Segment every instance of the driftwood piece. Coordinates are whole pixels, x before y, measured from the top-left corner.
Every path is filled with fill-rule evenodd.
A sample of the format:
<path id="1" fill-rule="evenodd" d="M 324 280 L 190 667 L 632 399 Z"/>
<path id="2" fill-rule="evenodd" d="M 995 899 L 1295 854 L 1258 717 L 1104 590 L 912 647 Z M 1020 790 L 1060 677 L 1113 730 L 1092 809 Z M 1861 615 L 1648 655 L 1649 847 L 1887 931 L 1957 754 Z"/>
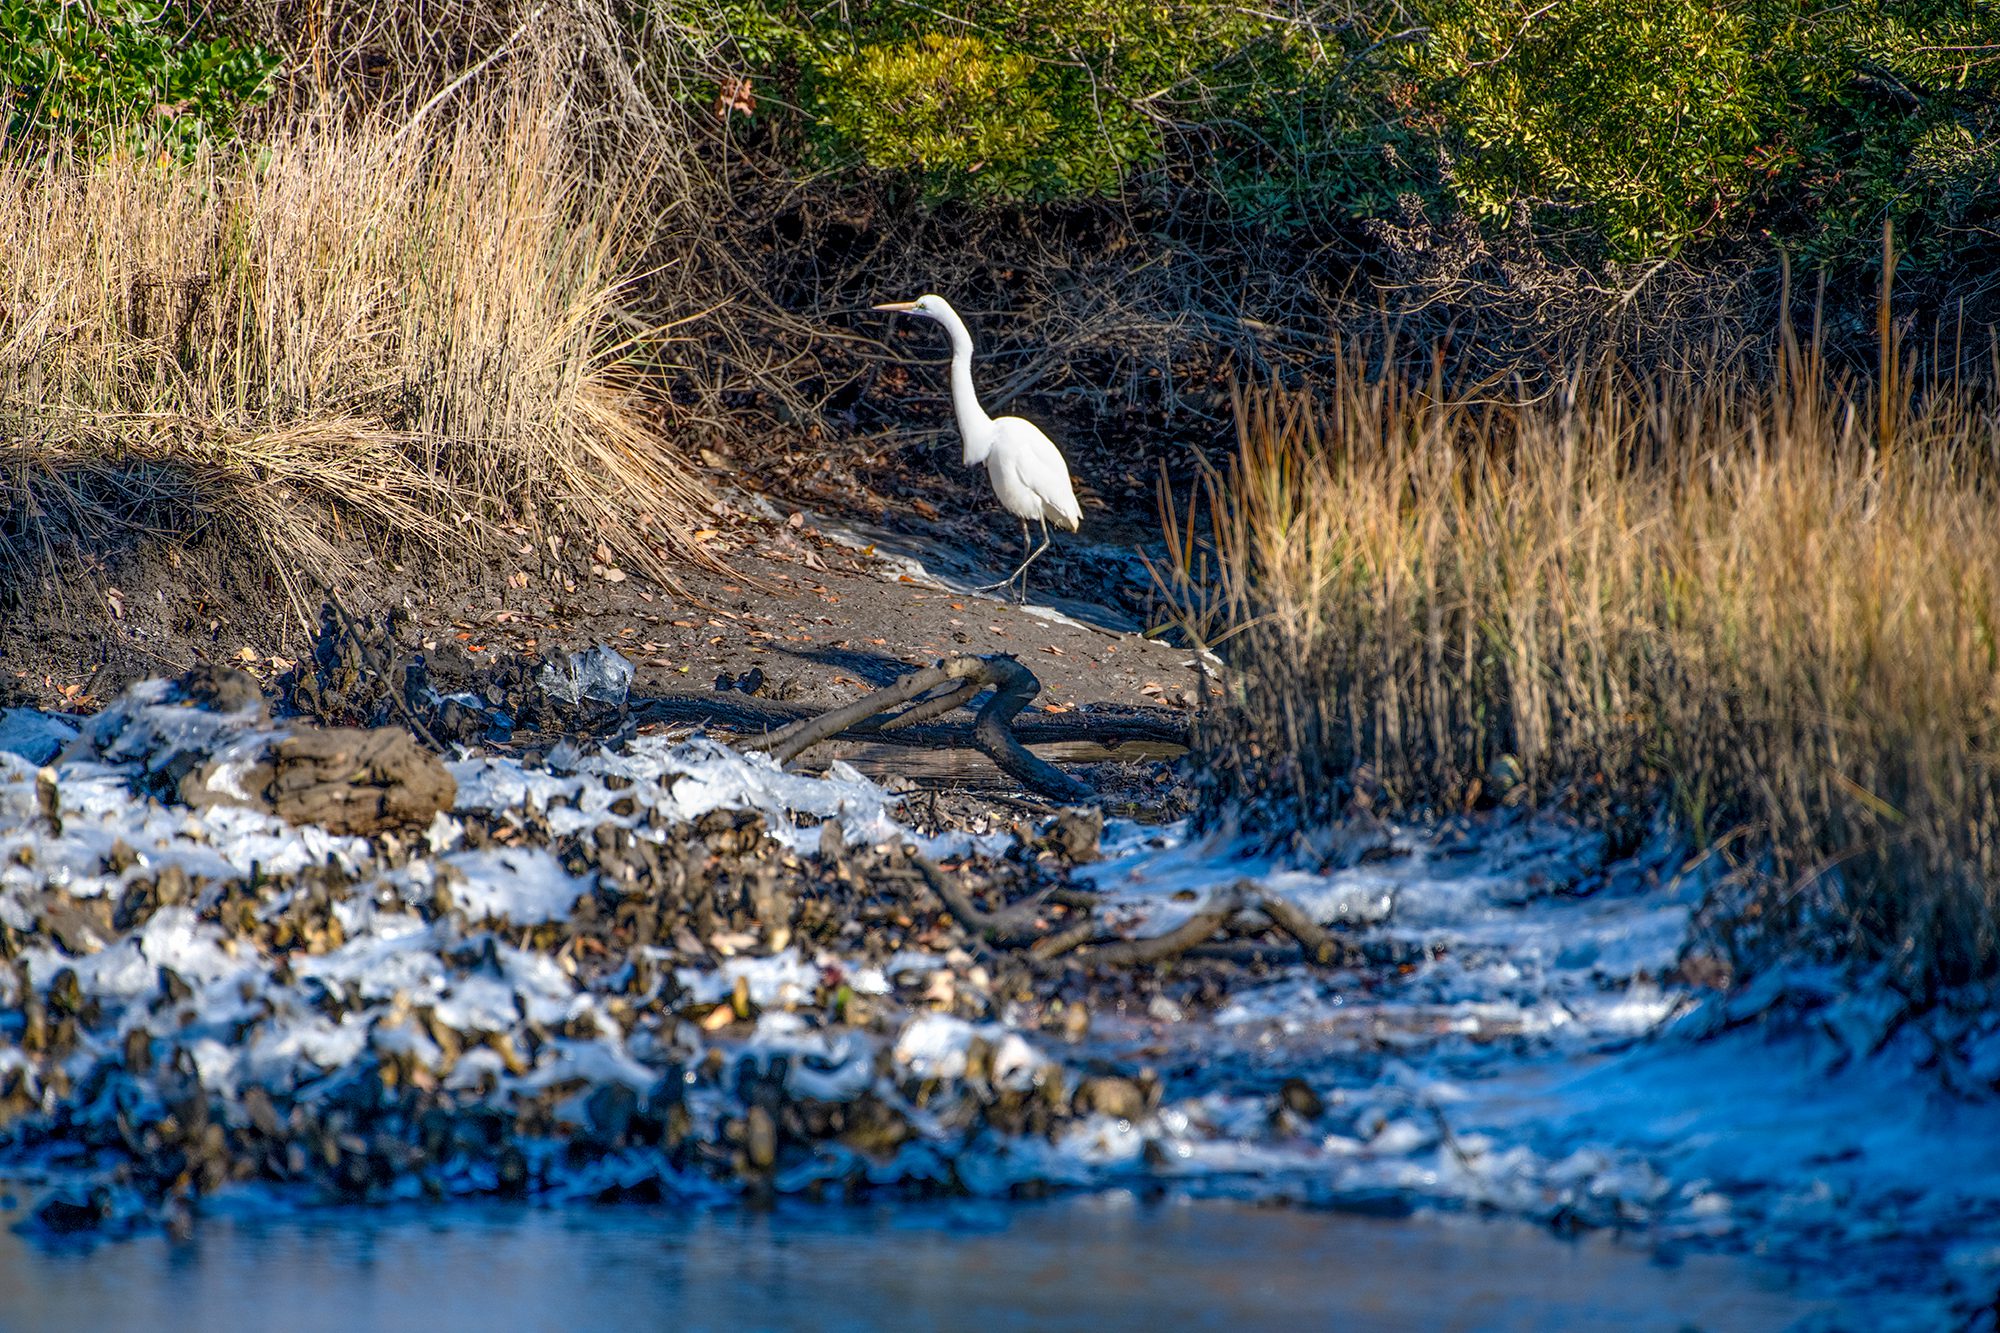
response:
<path id="1" fill-rule="evenodd" d="M 1147 964 L 1175 958 L 1210 940 L 1239 909 L 1242 900 L 1234 891 L 1218 894 L 1215 902 L 1174 929 L 1160 935 L 1135 939 L 1124 939 L 1092 945 L 1084 961 L 1105 966 L 1130 966 Z"/>
<path id="2" fill-rule="evenodd" d="M 1010 654 L 952 657 L 907 675 L 853 703 L 818 714 L 793 718 L 766 735 L 744 742 L 747 748 L 766 750 L 781 764 L 789 763 L 814 746 L 836 737 L 939 748 L 970 746 L 986 754 L 1002 770 L 1036 792 L 1065 802 L 1093 799 L 1093 789 L 1026 749 L 1027 740 L 1070 739 L 1110 740 L 1105 726 L 1090 718 L 1057 731 L 1070 734 L 1047 736 L 1048 728 L 1016 723 L 1019 714 L 1042 689 L 1038 678 Z M 631 716 L 642 721 L 664 720 L 679 712 L 682 719 L 733 721 L 747 716 L 774 720 L 780 715 L 767 708 L 750 708 L 740 701 L 656 699 L 635 702 Z M 1158 718 L 1146 718 L 1140 725 L 1110 728 L 1117 739 L 1151 739 L 1186 744 L 1186 727 L 1163 726 Z M 967 703 L 988 686 L 993 691 L 969 728 L 934 724 L 928 720 Z M 950 687 L 941 695 L 923 698 L 941 687 Z M 1034 719 L 1038 724 L 1067 719 Z"/>
<path id="3" fill-rule="evenodd" d="M 1039 919 L 1047 898 L 1046 892 L 1012 905 L 998 913 L 986 913 L 975 904 L 967 893 L 953 881 L 950 875 L 928 857 L 916 853 L 911 858 L 926 884 L 961 925 L 983 941 L 1002 947 L 1024 947 L 1040 939 Z"/>
<path id="4" fill-rule="evenodd" d="M 954 656 L 928 668 L 913 672 L 849 705 L 806 718 L 763 737 L 746 742 L 746 748 L 767 750 L 779 764 L 786 764 L 815 745 L 877 718 L 888 710 L 918 698 L 943 684 L 953 684 L 952 698 L 959 693 L 956 685 L 975 679 L 986 659 Z"/>
<path id="5" fill-rule="evenodd" d="M 1254 899 L 1255 905 L 1278 929 L 1298 942 L 1305 960 L 1319 966 L 1355 966 L 1361 959 L 1360 950 L 1350 942 L 1335 937 L 1294 903 L 1268 891 L 1259 890 Z"/>
<path id="6" fill-rule="evenodd" d="M 1001 769 L 1036 790 L 1061 800 L 1089 800 L 1096 793 L 1088 786 L 1030 752 L 1011 730 L 1012 719 L 1041 691 L 1040 681 L 1012 656 L 998 655 L 977 660 L 986 663 L 995 694 L 978 713 L 974 726 L 974 744 Z"/>
<path id="7" fill-rule="evenodd" d="M 1011 730 L 1024 744 L 1089 743 L 1110 747 L 1131 741 L 1187 747 L 1189 740 L 1187 724 L 1161 710 L 1120 706 L 1090 706 L 1072 713 L 1016 717 Z M 628 716 L 635 723 L 671 723 L 714 726 L 731 730 L 774 729 L 822 716 L 799 706 L 718 693 L 635 696 Z M 922 703 L 878 724 L 871 719 L 850 728 L 838 738 L 912 748 L 973 748 L 971 723 L 905 722 L 911 713 L 927 710 L 950 699 L 955 706 L 966 701 L 952 693 Z"/>

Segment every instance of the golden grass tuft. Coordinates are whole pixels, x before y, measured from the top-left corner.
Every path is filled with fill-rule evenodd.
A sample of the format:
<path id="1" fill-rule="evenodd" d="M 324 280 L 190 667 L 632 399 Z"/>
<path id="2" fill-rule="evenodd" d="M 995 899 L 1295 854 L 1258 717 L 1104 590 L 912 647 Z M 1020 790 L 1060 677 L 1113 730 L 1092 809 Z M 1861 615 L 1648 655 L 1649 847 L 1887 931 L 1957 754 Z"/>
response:
<path id="1" fill-rule="evenodd" d="M 1227 645 L 1234 687 L 1201 728 L 1220 804 L 1262 805 L 1286 826 L 1311 826 L 1363 801 L 1437 811 L 1489 799 L 1520 775 L 1513 799 L 1570 802 L 1639 831 L 1664 800 L 1685 829 L 1739 867 L 1710 915 L 1726 952 L 1745 965 L 1804 950 L 1883 961 L 1914 998 L 2000 970 L 2000 421 L 1949 385 L 1876 402 L 1787 341 L 1774 382 L 1723 364 L 1701 379 L 1639 380 L 1612 368 L 1575 376 L 1556 399 L 1505 404 L 1371 374 L 1357 349 L 1320 393 L 1271 390 L 1241 396 L 1239 456 L 1206 486 L 1214 542 L 1197 540 L 1191 515 L 1174 515 L 1178 564 L 1165 578 L 1193 632 Z"/>
<path id="2" fill-rule="evenodd" d="M 338 546 L 325 535 L 347 521 L 440 552 L 513 522 L 544 529 L 582 528 L 655 577 L 672 582 L 672 558 L 704 559 L 688 535 L 707 500 L 652 424 L 621 299 L 649 240 L 643 177 L 585 173 L 574 105 L 552 82 L 514 76 L 414 123 L 379 116 L 291 115 L 263 145 L 178 162 L 117 152 L 91 162 L 60 154 L 0 160 L 0 478 L 12 503 L 0 505 L 1 557 L 72 536 L 91 538 L 138 526 L 224 520 L 266 550 L 293 592 L 338 573 Z"/>

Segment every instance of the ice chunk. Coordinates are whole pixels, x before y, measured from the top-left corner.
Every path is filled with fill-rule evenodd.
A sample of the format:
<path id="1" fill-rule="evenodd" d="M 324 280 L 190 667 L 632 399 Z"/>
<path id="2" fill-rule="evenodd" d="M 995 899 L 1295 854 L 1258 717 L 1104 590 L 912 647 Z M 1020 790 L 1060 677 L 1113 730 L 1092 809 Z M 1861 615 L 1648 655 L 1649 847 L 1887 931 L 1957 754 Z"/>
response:
<path id="1" fill-rule="evenodd" d="M 592 886 L 590 880 L 570 875 L 551 853 L 541 848 L 490 848 L 456 853 L 442 858 L 460 872 L 464 879 L 451 890 L 454 901 L 472 923 L 496 918 L 518 925 L 533 925 L 566 919 L 582 893 Z"/>
<path id="2" fill-rule="evenodd" d="M 571 655 L 566 663 L 552 662 L 545 664 L 538 675 L 538 682 L 545 691 L 562 702 L 576 707 L 585 699 L 621 707 L 627 698 L 635 670 L 630 660 L 611 647 L 600 645 Z"/>
<path id="3" fill-rule="evenodd" d="M 9 752 L 35 765 L 48 764 L 77 734 L 77 728 L 62 717 L 26 708 L 0 709 L 0 751 Z"/>

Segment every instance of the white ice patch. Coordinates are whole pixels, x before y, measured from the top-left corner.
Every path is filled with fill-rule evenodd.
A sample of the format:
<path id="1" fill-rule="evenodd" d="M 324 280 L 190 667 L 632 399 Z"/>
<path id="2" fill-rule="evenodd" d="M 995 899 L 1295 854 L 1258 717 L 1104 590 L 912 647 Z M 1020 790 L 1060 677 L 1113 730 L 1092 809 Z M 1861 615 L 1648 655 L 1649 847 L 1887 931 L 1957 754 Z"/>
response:
<path id="1" fill-rule="evenodd" d="M 517 925 L 534 925 L 567 919 L 578 898 L 591 887 L 590 879 L 570 875 L 551 853 L 541 848 L 491 848 L 455 853 L 442 859 L 463 877 L 452 889 L 452 899 L 472 923 L 498 919 Z"/>
<path id="2" fill-rule="evenodd" d="M 750 1001 L 761 1008 L 808 1003 L 825 975 L 821 966 L 803 959 L 794 947 L 768 957 L 742 957 L 725 959 L 713 970 L 677 968 L 674 977 L 697 1003 L 719 1003 L 730 998 L 740 978 L 745 984 Z"/>
<path id="3" fill-rule="evenodd" d="M 69 721 L 59 716 L 25 708 L 0 709 L 0 749 L 36 766 L 45 765 L 77 736 L 77 727 Z"/>

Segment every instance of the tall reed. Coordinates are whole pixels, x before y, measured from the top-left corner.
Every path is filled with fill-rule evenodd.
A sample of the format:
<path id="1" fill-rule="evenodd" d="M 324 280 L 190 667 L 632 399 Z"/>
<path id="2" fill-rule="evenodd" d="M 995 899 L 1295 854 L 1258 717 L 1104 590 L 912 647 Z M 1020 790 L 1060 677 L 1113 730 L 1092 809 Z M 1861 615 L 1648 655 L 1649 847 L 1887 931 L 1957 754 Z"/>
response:
<path id="1" fill-rule="evenodd" d="M 576 142 L 577 108 L 552 80 L 498 75 L 423 119 L 295 111 L 256 149 L 214 150 L 190 163 L 118 151 L 90 161 L 59 152 L 0 163 L 0 488 L 14 491 L 16 541 L 42 542 L 63 522 L 86 536 L 124 523 L 117 505 L 168 487 L 202 518 L 233 518 L 288 571 L 314 576 L 338 562 L 328 515 L 352 517 L 438 548 L 498 521 L 576 523 L 668 577 L 659 549 L 695 552 L 685 537 L 703 500 L 635 394 L 634 336 L 619 302 L 651 238 L 635 174 L 588 175 Z"/>
<path id="2" fill-rule="evenodd" d="M 1282 829 L 1314 827 L 1360 802 L 1431 811 L 1494 799 L 1570 802 L 1632 831 L 1663 805 L 1701 845 L 1726 848 L 1746 886 L 1711 913 L 1736 961 L 1752 965 L 1801 950 L 1883 960 L 1917 997 L 2000 969 L 2000 421 L 1950 384 L 1888 398 L 1829 378 L 1815 353 L 1786 341 L 1776 377 L 1760 383 L 1727 364 L 1698 379 L 1639 379 L 1610 366 L 1575 375 L 1553 399 L 1523 404 L 1375 374 L 1357 347 L 1317 390 L 1264 389 L 1239 396 L 1240 453 L 1204 487 L 1210 529 L 1170 511 L 1178 561 L 1164 576 L 1192 630 L 1227 647 L 1233 689 L 1199 728 L 1214 808 L 1251 806 Z"/>

